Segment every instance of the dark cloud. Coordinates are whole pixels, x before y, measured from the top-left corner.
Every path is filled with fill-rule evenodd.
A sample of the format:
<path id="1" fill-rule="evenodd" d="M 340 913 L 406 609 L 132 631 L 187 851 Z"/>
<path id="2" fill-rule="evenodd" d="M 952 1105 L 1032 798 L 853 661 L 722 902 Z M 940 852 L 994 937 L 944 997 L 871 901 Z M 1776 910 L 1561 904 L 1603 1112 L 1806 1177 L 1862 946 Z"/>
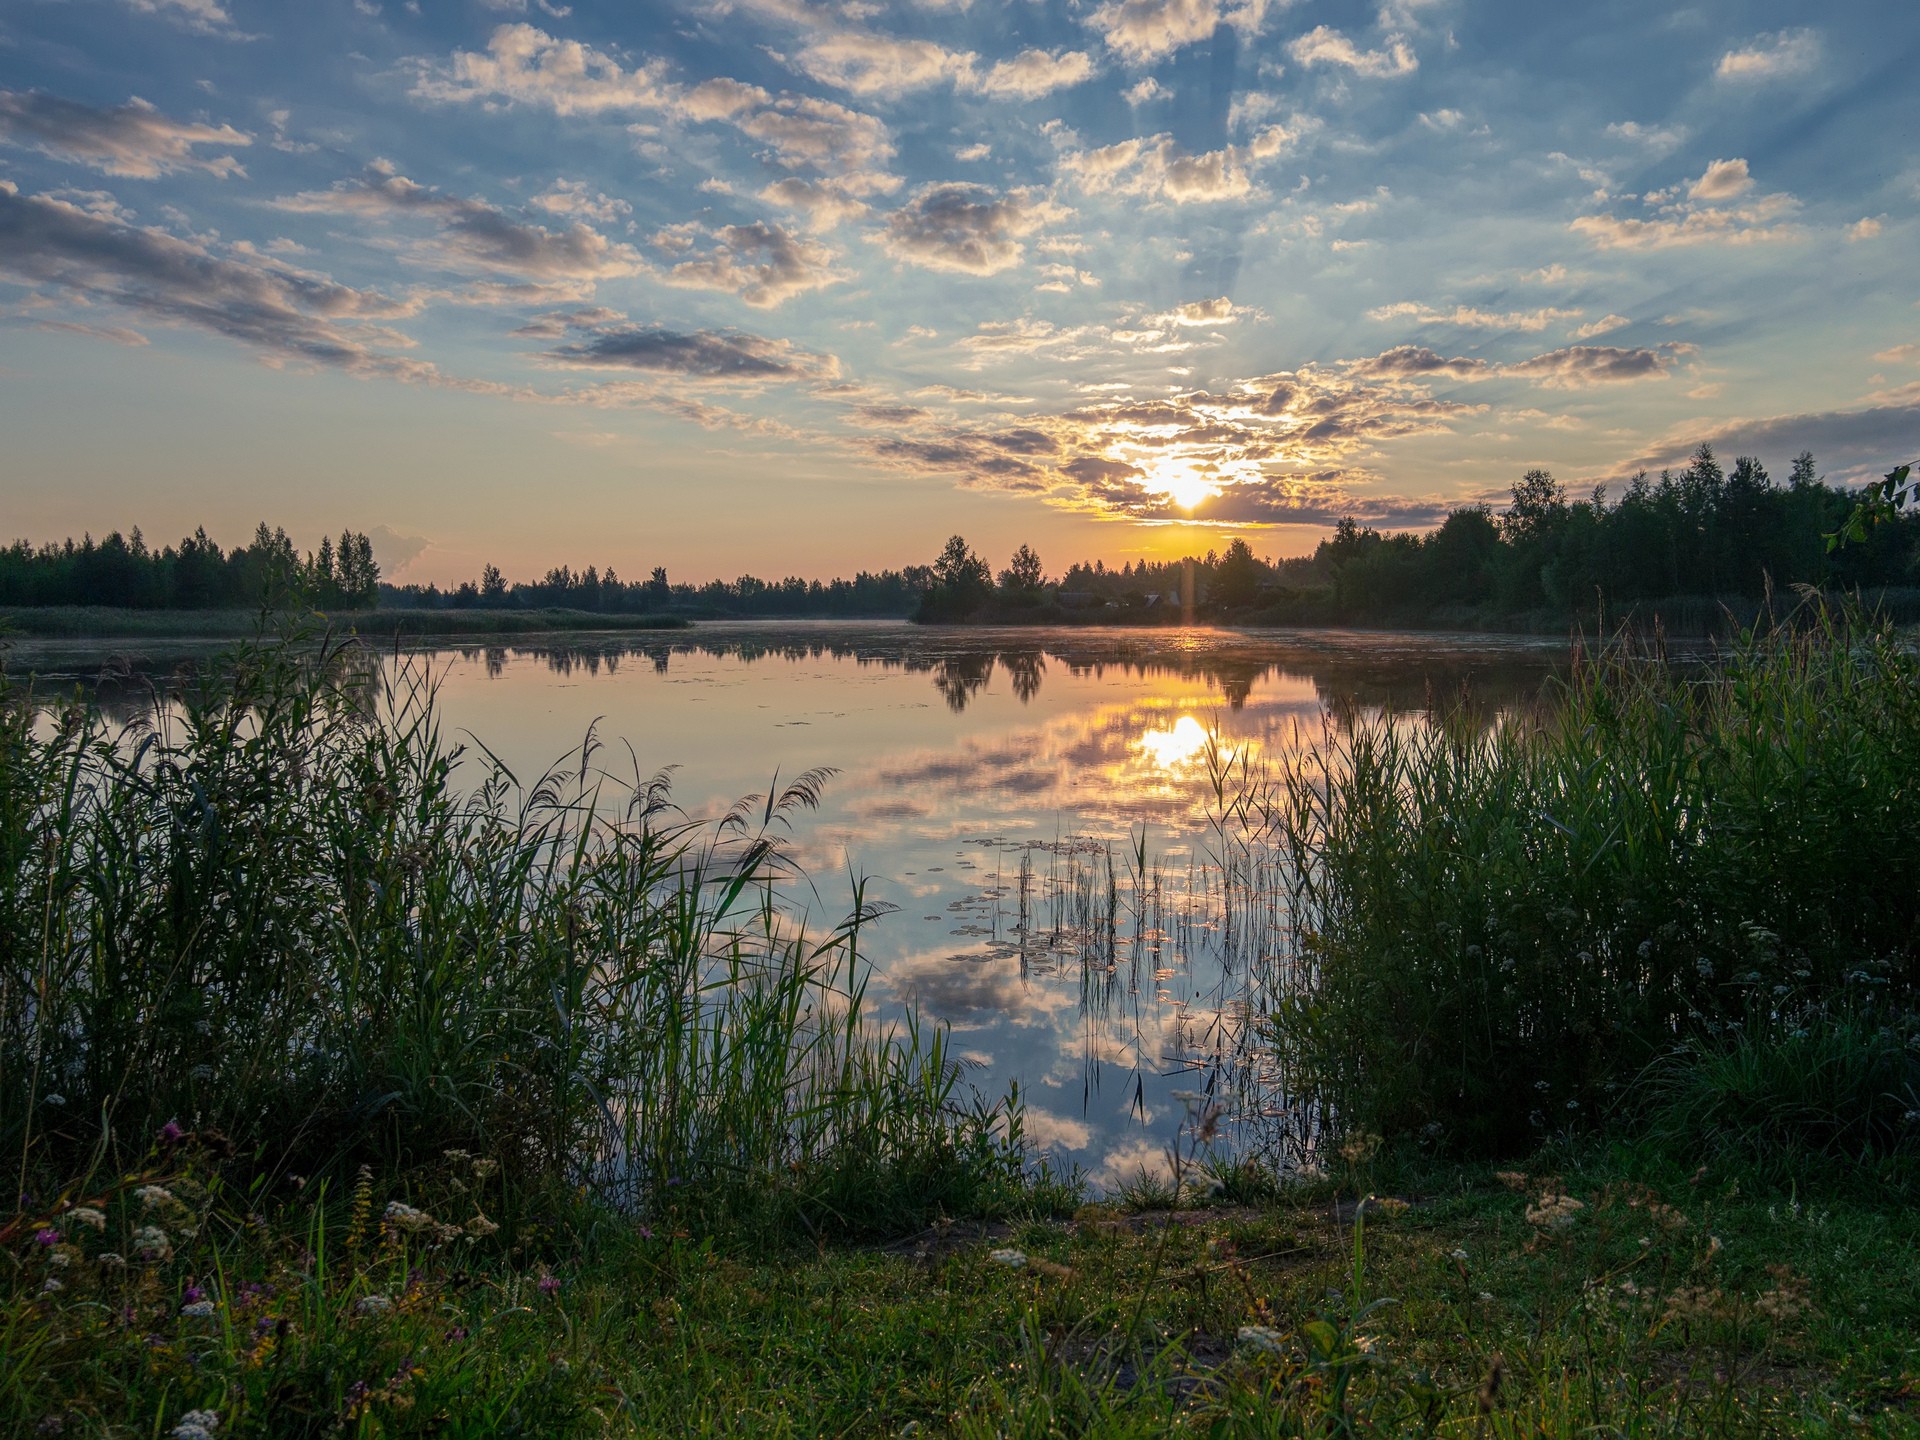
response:
<path id="1" fill-rule="evenodd" d="M 444 194 L 378 167 L 357 180 L 344 182 L 327 191 L 307 192 L 276 201 L 279 208 L 297 212 L 423 217 L 435 223 L 441 231 L 429 248 L 433 258 L 460 268 L 479 267 L 536 281 L 585 280 L 636 273 L 644 264 L 632 247 L 612 241 L 579 221 L 559 231 L 517 219 L 483 201 Z"/>
<path id="2" fill-rule="evenodd" d="M 1520 363 L 1504 367 L 1502 373 L 1530 378 L 1557 388 L 1576 388 L 1597 384 L 1625 382 L 1664 377 L 1675 354 L 1683 352 L 1684 347 L 1663 347 L 1659 350 L 1597 346 L 1572 346 L 1536 356 Z"/>
<path id="3" fill-rule="evenodd" d="M 138 97 L 119 107 L 100 109 L 40 92 L 0 91 L 0 141 L 85 165 L 116 176 L 149 179 L 177 171 L 196 170 L 224 178 L 246 174 L 232 154 L 200 155 L 195 147 L 212 146 L 245 147 L 252 138 L 233 128 L 172 120 Z"/>
<path id="4" fill-rule="evenodd" d="M 998 273 L 1019 263 L 1024 253 L 1020 240 L 1055 217 L 1052 205 L 1026 192 L 997 193 L 985 187 L 971 184 L 941 184 L 926 187 L 888 218 L 886 228 L 877 238 L 891 256 L 933 269 L 982 276 Z"/>
<path id="5" fill-rule="evenodd" d="M 431 367 L 385 355 L 373 345 L 382 335 L 362 328 L 365 322 L 410 314 L 410 305 L 255 258 L 241 260 L 216 254 L 208 247 L 43 196 L 23 196 L 12 186 L 0 181 L 0 274 L 50 294 L 116 305 L 158 319 L 197 327 L 250 345 L 269 355 L 358 370 L 376 370 L 410 377 L 431 372 Z"/>
<path id="6" fill-rule="evenodd" d="M 1920 389 L 1887 397 L 1889 402 L 1856 409 L 1805 413 L 1717 422 L 1661 442 L 1623 468 L 1623 473 L 1681 467 L 1703 439 L 1724 456 L 1755 455 L 1778 472 L 1784 472 L 1792 455 L 1811 450 L 1824 472 L 1837 480 L 1856 483 L 1879 477 L 1899 464 L 1920 461 Z"/>
<path id="7" fill-rule="evenodd" d="M 676 227 L 662 235 L 669 249 L 687 249 L 703 242 L 705 248 L 676 264 L 661 278 L 676 286 L 728 291 L 755 308 L 771 308 L 794 296 L 843 281 L 849 277 L 833 268 L 834 253 L 823 245 L 798 238 L 776 223 L 756 222 L 707 231 L 700 228 Z"/>
<path id="8" fill-rule="evenodd" d="M 595 331 L 577 342 L 545 352 L 545 358 L 561 364 L 638 371 L 699 381 L 753 384 L 828 379 L 838 374 L 838 363 L 831 357 L 803 350 L 791 342 L 734 331 L 679 331 L 652 326 Z"/>

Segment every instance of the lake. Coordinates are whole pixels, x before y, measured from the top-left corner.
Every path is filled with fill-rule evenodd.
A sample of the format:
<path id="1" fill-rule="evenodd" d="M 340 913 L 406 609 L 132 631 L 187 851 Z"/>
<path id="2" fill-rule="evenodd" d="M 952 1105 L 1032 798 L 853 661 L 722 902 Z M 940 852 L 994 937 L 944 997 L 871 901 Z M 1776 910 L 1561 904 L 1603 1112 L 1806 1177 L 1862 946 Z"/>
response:
<path id="1" fill-rule="evenodd" d="M 1489 719 L 1534 695 L 1567 658 L 1567 642 L 1516 637 L 1185 629 L 932 629 L 891 622 L 725 622 L 642 636 L 409 645 L 437 676 L 444 733 L 472 735 L 527 782 L 577 753 L 591 727 L 605 746 L 598 763 L 630 777 L 672 765 L 672 800 L 692 817 L 709 817 L 816 767 L 832 767 L 818 809 L 795 816 L 787 853 L 808 878 L 801 891 L 812 927 L 824 932 L 849 911 L 855 877 L 865 877 L 867 899 L 894 907 L 862 934 L 870 1001 L 882 1017 L 916 1013 L 949 1028 L 971 1084 L 991 1096 L 1018 1082 L 1033 1143 L 1106 1185 L 1157 1165 L 1186 1108 L 1177 1093 L 1210 1088 L 1216 1068 L 1245 1057 L 1241 1002 L 1264 937 L 1219 923 L 1217 847 L 1210 838 L 1209 744 L 1256 767 L 1282 760 L 1353 716 L 1467 706 Z M 21 643 L 10 668 L 38 673 L 45 688 L 88 683 L 111 710 L 132 707 L 190 648 L 131 641 L 132 679 L 97 679 L 112 644 Z"/>

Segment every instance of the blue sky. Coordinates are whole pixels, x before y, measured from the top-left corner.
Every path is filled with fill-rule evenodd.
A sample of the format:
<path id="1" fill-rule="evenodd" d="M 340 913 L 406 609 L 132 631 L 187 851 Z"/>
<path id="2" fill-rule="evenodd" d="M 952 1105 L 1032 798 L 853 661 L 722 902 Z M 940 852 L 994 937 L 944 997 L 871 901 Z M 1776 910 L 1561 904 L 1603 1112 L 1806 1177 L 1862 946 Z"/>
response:
<path id="1" fill-rule="evenodd" d="M 34 538 L 139 524 L 155 539 L 201 524 L 232 541 L 266 517 L 307 543 L 344 524 L 374 529 L 389 573 L 449 580 L 491 558 L 516 574 L 564 561 L 709 574 L 842 571 L 922 559 L 957 529 L 994 557 L 1032 539 L 1049 561 L 1204 549 L 1240 532 L 1267 554 L 1303 551 L 1340 515 L 1419 527 L 1542 464 L 1580 488 L 1680 459 L 1701 438 L 1783 470 L 1806 447 L 1830 475 L 1859 478 L 1920 454 L 1919 6 L 1882 0 L 1845 6 L 1147 0 L 560 5 L 542 0 L 21 0 L 0 17 L 0 489 L 12 533 Z"/>

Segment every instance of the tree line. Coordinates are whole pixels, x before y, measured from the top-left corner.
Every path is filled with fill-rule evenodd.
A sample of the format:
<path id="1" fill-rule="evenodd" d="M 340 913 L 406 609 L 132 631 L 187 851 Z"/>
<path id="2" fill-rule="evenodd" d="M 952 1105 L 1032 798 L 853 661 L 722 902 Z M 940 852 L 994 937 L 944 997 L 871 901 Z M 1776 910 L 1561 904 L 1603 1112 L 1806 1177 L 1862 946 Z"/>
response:
<path id="1" fill-rule="evenodd" d="M 1864 492 L 1835 487 L 1819 476 L 1811 453 L 1796 457 L 1786 482 L 1776 482 L 1757 459 L 1742 456 L 1727 470 L 1704 444 L 1683 470 L 1635 476 L 1615 499 L 1602 487 L 1576 499 L 1547 470 L 1528 470 L 1512 489 L 1509 506 L 1463 505 L 1431 531 L 1389 533 L 1344 518 L 1307 556 L 1263 560 L 1238 537 L 1224 551 L 1180 560 L 1074 564 L 1051 583 L 1040 577 L 1038 560 L 1025 546 L 996 580 L 988 564 L 956 535 L 931 567 L 933 581 L 916 614 L 922 620 L 1200 617 L 1277 624 L 1485 624 L 1528 617 L 1615 615 L 1674 602 L 1750 600 L 1802 584 L 1894 593 L 1909 608 L 1920 610 L 1920 514 L 1903 509 L 1841 548 L 1827 539 L 1846 527 Z"/>
<path id="2" fill-rule="evenodd" d="M 126 537 L 116 530 L 97 542 L 92 536 L 36 547 L 21 539 L 0 550 L 0 606 L 104 606 L 137 609 L 211 609 L 306 603 L 324 609 L 356 609 L 374 607 L 380 600 L 379 570 L 368 535 L 347 529 L 302 557 L 282 528 L 271 530 L 262 522 L 249 544 L 226 551 L 201 528 L 171 547 L 149 548 L 138 526 Z"/>
<path id="3" fill-rule="evenodd" d="M 1576 499 L 1544 469 L 1525 472 L 1505 508 L 1463 505 L 1430 532 L 1384 532 L 1346 518 L 1307 556 L 1263 560 L 1245 540 L 1181 561 L 1078 562 L 1051 579 L 1031 546 L 1021 545 L 999 573 L 957 535 L 932 562 L 841 578 L 671 582 L 664 567 L 628 581 L 613 568 L 555 566 L 538 579 L 511 582 L 494 564 L 456 586 L 382 583 L 368 536 L 348 530 L 302 557 L 283 531 L 260 524 L 250 544 L 225 552 L 200 529 L 174 546 L 150 550 L 139 531 L 34 548 L 22 540 L 0 551 L 0 606 L 80 605 L 196 609 L 304 602 L 321 608 L 566 609 L 592 613 L 791 617 L 914 617 L 925 621 L 1207 618 L 1278 624 L 1495 624 L 1524 617 L 1566 618 L 1680 601 L 1750 600 L 1801 584 L 1881 592 L 1909 590 L 1920 612 L 1920 516 L 1909 506 L 1837 550 L 1828 545 L 1869 493 L 1829 485 L 1805 452 L 1778 483 L 1758 460 L 1742 456 L 1727 470 L 1704 444 L 1683 470 L 1635 476 L 1615 499 L 1603 487 Z"/>

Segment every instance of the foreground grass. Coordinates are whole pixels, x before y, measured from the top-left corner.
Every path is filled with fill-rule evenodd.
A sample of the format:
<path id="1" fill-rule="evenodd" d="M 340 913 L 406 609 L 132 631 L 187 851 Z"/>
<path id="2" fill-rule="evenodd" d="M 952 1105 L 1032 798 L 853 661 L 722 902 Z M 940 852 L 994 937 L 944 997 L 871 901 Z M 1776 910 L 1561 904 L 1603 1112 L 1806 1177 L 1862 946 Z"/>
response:
<path id="1" fill-rule="evenodd" d="M 344 612 L 332 617 L 338 630 L 368 636 L 485 636 L 569 632 L 631 632 L 688 628 L 686 619 L 662 615 L 614 615 L 559 608 L 528 610 L 460 610 L 386 609 Z M 260 624 L 259 610 L 147 610 L 106 607 L 59 606 L 0 609 L 0 632 L 38 637 L 167 638 L 242 639 L 256 634 Z"/>
<path id="2" fill-rule="evenodd" d="M 74 1208 L 13 1229 L 0 1334 L 0 1428 L 10 1434 L 207 1435 L 1289 1435 L 1293 1434 L 1664 1435 L 1920 1434 L 1920 1220 L 1903 1207 L 1745 1195 L 1738 1181 L 1709 1174 L 1650 1188 L 1607 1163 L 1555 1174 L 1460 1171 L 1430 1181 L 1428 1192 L 1354 1211 L 1328 1190 L 1177 1213 L 1125 1214 L 1105 1206 L 983 1230 L 938 1227 L 898 1246 L 798 1252 L 688 1238 L 682 1225 L 589 1227 L 563 1246 L 531 1230 L 488 1232 L 489 1166 L 458 1152 L 428 1176 L 248 1213 L 190 1172 L 141 1174 L 93 1196 L 100 1220 Z"/>

